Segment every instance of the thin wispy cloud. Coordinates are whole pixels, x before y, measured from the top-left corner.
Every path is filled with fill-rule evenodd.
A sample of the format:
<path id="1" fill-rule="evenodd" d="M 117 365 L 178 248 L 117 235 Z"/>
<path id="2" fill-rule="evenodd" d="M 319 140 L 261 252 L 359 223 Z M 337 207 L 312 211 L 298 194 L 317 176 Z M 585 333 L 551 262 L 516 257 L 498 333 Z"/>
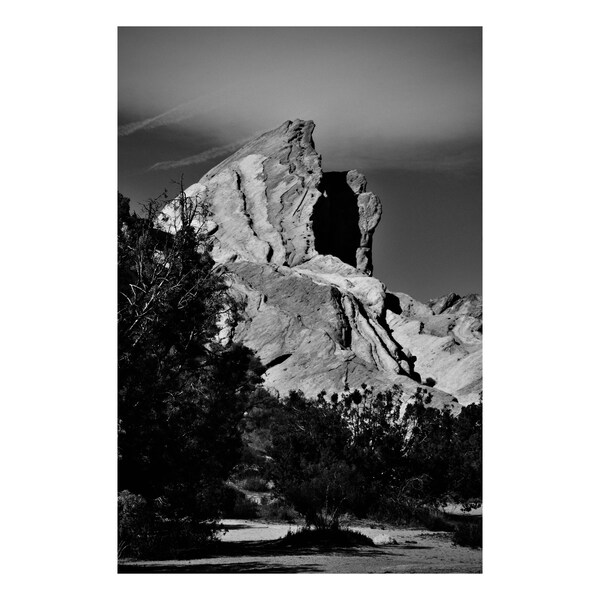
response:
<path id="1" fill-rule="evenodd" d="M 178 160 L 164 161 L 153 164 L 148 170 L 167 170 L 183 166 L 203 163 L 207 161 L 233 152 L 237 150 L 246 143 L 255 138 L 253 137 L 238 140 L 228 144 L 211 148 L 201 153 L 189 156 Z"/>
<path id="2" fill-rule="evenodd" d="M 212 98 L 219 98 L 233 86 L 228 86 L 195 98 L 192 100 L 179 105 L 153 117 L 123 125 L 118 128 L 118 133 L 119 137 L 127 136 L 141 130 L 150 130 L 155 128 L 180 122 L 191 118 L 209 108 L 208 104 L 208 100 Z"/>
<path id="3" fill-rule="evenodd" d="M 181 105 L 150 118 L 130 123 L 119 127 L 118 132 L 119 137 L 130 135 L 141 130 L 150 130 L 162 126 L 179 122 L 189 118 L 198 112 L 199 98 L 192 101 Z"/>

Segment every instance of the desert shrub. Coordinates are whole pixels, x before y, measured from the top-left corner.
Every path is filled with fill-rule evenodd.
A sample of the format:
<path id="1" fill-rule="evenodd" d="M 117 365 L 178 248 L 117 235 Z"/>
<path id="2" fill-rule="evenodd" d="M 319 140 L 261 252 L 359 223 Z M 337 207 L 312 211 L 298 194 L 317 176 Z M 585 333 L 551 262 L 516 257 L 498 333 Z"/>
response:
<path id="1" fill-rule="evenodd" d="M 359 517 L 378 515 L 388 521 L 423 525 L 433 530 L 452 531 L 453 527 L 439 510 L 447 501 L 466 502 L 471 506 L 480 505 L 481 489 L 481 405 L 467 407 L 457 416 L 427 406 L 430 396 L 425 388 L 418 388 L 418 401 L 407 405 L 402 417 L 402 392 L 398 390 L 376 394 L 364 385 L 362 390 L 348 391 L 327 401 L 323 393 L 310 402 L 302 394 L 292 393 L 281 405 L 273 420 L 270 474 L 275 484 L 275 491 L 304 517 L 307 524 L 320 528 L 338 528 L 341 512 L 348 511 Z"/>
<path id="2" fill-rule="evenodd" d="M 421 400 L 407 406 L 404 417 L 410 434 L 405 447 L 406 472 L 413 476 L 426 475 L 428 481 L 423 493 L 428 503 L 434 506 L 448 502 L 467 503 L 472 507 L 480 505 L 482 490 L 482 404 L 474 404 L 464 407 L 458 415 L 454 417 L 448 410 L 439 410 L 426 406 Z"/>
<path id="3" fill-rule="evenodd" d="M 474 548 L 482 548 L 482 520 L 473 522 L 459 523 L 456 528 L 453 538 L 453 542 L 458 545 Z"/>
<path id="4" fill-rule="evenodd" d="M 463 408 L 453 423 L 453 437 L 449 450 L 450 454 L 449 477 L 451 482 L 450 491 L 456 501 L 462 502 L 469 508 L 475 508 L 481 505 L 482 491 L 482 403 L 473 403 Z"/>
<path id="5" fill-rule="evenodd" d="M 139 495 L 133 494 L 127 490 L 120 493 L 118 499 L 119 522 L 118 537 L 118 558 L 154 558 L 158 559 L 175 558 L 186 552 L 200 547 L 213 538 L 216 528 L 215 523 L 194 520 L 188 517 L 176 518 L 166 518 L 163 513 L 163 508 L 161 498 L 151 503 Z"/>
<path id="6" fill-rule="evenodd" d="M 415 527 L 423 527 L 431 531 L 442 531 L 451 532 L 455 530 L 454 525 L 441 510 L 434 506 L 429 505 L 423 498 L 417 496 L 413 497 L 404 495 L 396 496 L 386 492 L 378 501 L 368 515 L 376 520 L 399 525 Z"/>
<path id="7" fill-rule="evenodd" d="M 155 536 L 152 540 L 152 545 L 146 549 L 143 557 L 156 560 L 177 559 L 195 556 L 202 553 L 208 542 L 214 541 L 217 527 L 215 522 L 206 522 L 196 521 L 188 517 L 184 517 L 180 519 L 162 520 L 158 522 Z"/>
<path id="8" fill-rule="evenodd" d="M 304 517 L 307 525 L 319 528 L 338 528 L 341 513 L 352 504 L 353 497 L 360 493 L 360 475 L 347 459 L 345 451 L 351 433 L 338 411 L 330 410 L 322 401 L 309 403 L 301 393 L 292 393 L 283 403 L 280 411 L 272 426 L 272 445 L 270 452 L 273 459 L 269 473 L 274 482 L 276 491 Z"/>
<path id="9" fill-rule="evenodd" d="M 374 546 L 373 540 L 364 534 L 348 529 L 313 529 L 306 527 L 296 532 L 289 532 L 282 540 L 281 544 L 286 546 L 299 547 L 311 546 L 328 547 L 345 547 L 368 546 Z"/>
<path id="10" fill-rule="evenodd" d="M 328 401 L 322 393 L 315 400 L 307 401 L 302 394 L 294 393 L 285 399 L 272 428 L 271 474 L 277 492 L 304 517 L 307 525 L 319 528 L 338 528 L 341 514 L 350 512 L 359 517 L 365 516 L 401 475 L 402 450 L 406 436 L 405 426 L 400 418 L 400 404 L 392 393 L 374 395 L 365 385 L 362 390 L 348 391 L 341 395 L 334 395 Z"/>

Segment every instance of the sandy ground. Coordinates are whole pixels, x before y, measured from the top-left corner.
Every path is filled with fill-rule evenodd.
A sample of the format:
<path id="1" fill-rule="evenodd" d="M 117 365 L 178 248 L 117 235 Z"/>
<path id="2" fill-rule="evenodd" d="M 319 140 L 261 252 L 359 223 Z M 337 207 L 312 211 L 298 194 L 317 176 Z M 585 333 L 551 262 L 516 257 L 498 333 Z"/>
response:
<path id="1" fill-rule="evenodd" d="M 376 547 L 347 548 L 324 551 L 316 548 L 286 549 L 272 547 L 272 541 L 284 536 L 290 530 L 296 530 L 298 526 L 255 521 L 227 520 L 222 522 L 229 530 L 221 534 L 222 548 L 203 558 L 188 560 L 154 561 L 119 560 L 119 572 L 124 573 L 318 573 L 482 573 L 482 551 L 456 546 L 452 543 L 450 534 L 414 529 L 401 529 L 361 526 L 351 528 L 366 534 L 376 542 Z"/>

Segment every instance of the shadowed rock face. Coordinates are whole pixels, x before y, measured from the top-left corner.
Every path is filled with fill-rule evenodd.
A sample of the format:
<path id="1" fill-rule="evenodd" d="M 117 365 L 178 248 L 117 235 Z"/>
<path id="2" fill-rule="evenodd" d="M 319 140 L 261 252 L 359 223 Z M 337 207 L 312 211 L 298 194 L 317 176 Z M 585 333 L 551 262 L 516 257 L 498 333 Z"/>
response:
<path id="1" fill-rule="evenodd" d="M 231 280 L 231 291 L 243 308 L 243 317 L 222 332 L 222 341 L 236 340 L 255 350 L 267 368 L 264 384 L 282 393 L 296 388 L 314 396 L 323 390 L 329 393 L 360 387 L 364 383 L 380 390 L 399 384 L 409 397 L 414 397 L 421 378 L 415 369 L 415 357 L 394 338 L 386 318 L 386 292 L 383 284 L 372 276 L 372 235 L 381 217 L 381 204 L 377 196 L 368 191 L 365 177 L 357 171 L 324 173 L 312 139 L 313 121 L 290 121 L 250 142 L 210 171 L 186 191 L 188 196 L 196 196 L 208 204 L 211 214 L 209 223 L 197 223 L 214 235 L 213 258 L 228 270 Z M 161 218 L 161 226 L 169 231 L 178 227 L 177 202 L 166 205 Z M 440 390 L 432 389 L 432 406 L 458 407 L 454 398 Z"/>

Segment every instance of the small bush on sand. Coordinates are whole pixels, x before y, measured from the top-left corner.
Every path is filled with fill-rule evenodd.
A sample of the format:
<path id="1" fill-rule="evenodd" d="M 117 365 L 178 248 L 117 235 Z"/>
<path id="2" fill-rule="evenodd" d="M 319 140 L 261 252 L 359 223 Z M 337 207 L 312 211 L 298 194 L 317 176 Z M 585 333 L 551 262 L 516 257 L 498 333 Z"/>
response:
<path id="1" fill-rule="evenodd" d="M 304 528 L 296 532 L 289 532 L 281 541 L 282 545 L 296 547 L 314 546 L 325 547 L 342 547 L 371 546 L 375 545 L 372 539 L 362 533 L 346 529 L 318 529 Z"/>

